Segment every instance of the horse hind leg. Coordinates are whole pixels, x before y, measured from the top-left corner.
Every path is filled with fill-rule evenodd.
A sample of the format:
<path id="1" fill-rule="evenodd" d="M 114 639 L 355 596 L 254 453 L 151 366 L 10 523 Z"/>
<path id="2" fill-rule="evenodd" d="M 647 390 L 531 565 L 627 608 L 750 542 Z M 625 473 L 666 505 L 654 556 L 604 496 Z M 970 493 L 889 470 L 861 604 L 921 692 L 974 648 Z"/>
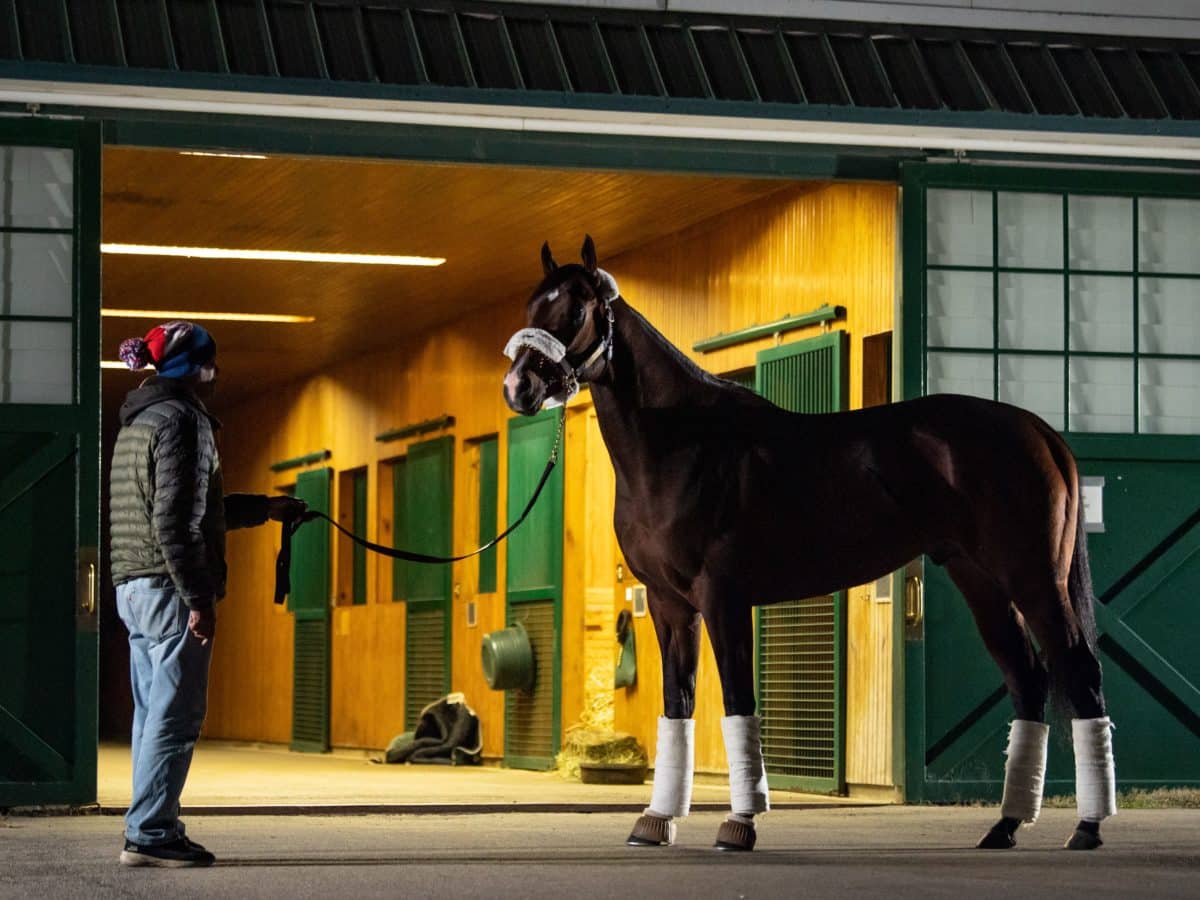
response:
<path id="1" fill-rule="evenodd" d="M 1020 615 L 991 576 L 971 562 L 960 557 L 946 562 L 948 573 L 964 595 L 988 651 L 1001 670 L 1016 716 L 1010 727 L 1001 817 L 976 845 L 983 849 L 1007 849 L 1016 845 L 1015 834 L 1022 822 L 1034 823 L 1040 813 L 1049 732 L 1045 720 L 1048 675 L 1035 650 Z"/>
<path id="2" fill-rule="evenodd" d="M 662 663 L 664 715 L 659 717 L 651 803 L 636 822 L 626 842 L 630 846 L 666 846 L 674 843 L 676 830 L 674 818 L 686 816 L 690 809 L 694 767 L 694 725 L 695 681 L 699 655 L 700 633 L 700 614 L 682 601 L 674 598 L 666 599 L 652 591 L 647 600 L 658 638 Z"/>
<path id="3" fill-rule="evenodd" d="M 1081 622 L 1082 617 L 1091 615 L 1090 595 L 1084 599 L 1084 605 L 1073 604 L 1065 588 L 1056 588 L 1044 602 L 1028 609 L 1027 618 L 1046 654 L 1055 696 L 1071 709 L 1076 778 L 1076 797 L 1079 818 L 1074 831 L 1064 846 L 1069 850 L 1089 850 L 1101 847 L 1100 822 L 1116 813 L 1115 774 L 1111 736 L 1112 724 L 1106 713 L 1102 687 L 1102 674 L 1099 660 L 1087 637 L 1090 623 Z"/>

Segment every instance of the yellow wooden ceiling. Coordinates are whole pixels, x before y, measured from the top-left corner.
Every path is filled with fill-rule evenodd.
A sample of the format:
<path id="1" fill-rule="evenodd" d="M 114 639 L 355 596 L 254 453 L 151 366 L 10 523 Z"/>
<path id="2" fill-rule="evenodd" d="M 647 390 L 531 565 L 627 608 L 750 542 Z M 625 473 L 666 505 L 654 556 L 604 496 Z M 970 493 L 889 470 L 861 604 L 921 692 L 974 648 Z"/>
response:
<path id="1" fill-rule="evenodd" d="M 694 176 L 285 157 L 254 159 L 186 155 L 175 151 L 111 148 L 104 152 L 102 233 L 104 242 L 438 256 L 448 261 L 436 268 L 104 255 L 102 304 L 107 308 L 286 313 L 316 316 L 312 324 L 205 323 L 218 339 L 225 394 L 264 391 L 350 356 L 381 349 L 479 307 L 499 302 L 518 303 L 540 278 L 539 248 L 548 238 L 560 263 L 575 260 L 585 232 L 593 235 L 603 261 L 787 186 L 779 181 Z M 120 340 L 149 330 L 154 321 L 106 317 L 103 326 L 103 358 L 114 359 Z M 136 383 L 136 375 L 108 370 L 104 377 L 106 406 Z"/>

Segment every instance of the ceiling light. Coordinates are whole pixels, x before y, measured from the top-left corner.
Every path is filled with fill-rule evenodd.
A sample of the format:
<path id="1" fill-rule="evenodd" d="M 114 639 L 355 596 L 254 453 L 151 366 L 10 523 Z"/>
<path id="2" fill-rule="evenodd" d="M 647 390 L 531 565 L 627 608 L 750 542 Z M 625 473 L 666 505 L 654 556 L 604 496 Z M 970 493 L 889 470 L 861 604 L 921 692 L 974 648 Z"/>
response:
<path id="1" fill-rule="evenodd" d="M 113 370 L 142 371 L 140 370 L 130 370 L 124 362 L 120 361 L 115 361 L 103 360 L 101 363 L 101 369 Z"/>
<path id="2" fill-rule="evenodd" d="M 438 266 L 446 262 L 445 258 L 412 256 L 290 251 L 238 249 L 203 247 L 188 247 L 111 243 L 101 243 L 101 249 L 103 253 L 219 259 L 271 260 L 278 261 L 338 263 L 377 265 Z"/>
<path id="3" fill-rule="evenodd" d="M 247 159 L 264 160 L 268 158 L 266 155 L 256 154 L 206 151 L 180 151 L 180 155 L 228 158 Z"/>
<path id="4" fill-rule="evenodd" d="M 278 314 L 226 312 L 177 311 L 161 310 L 102 308 L 101 315 L 108 318 L 125 318 L 154 319 L 167 321 L 176 319 L 276 323 L 310 323 L 315 321 L 315 316 Z"/>

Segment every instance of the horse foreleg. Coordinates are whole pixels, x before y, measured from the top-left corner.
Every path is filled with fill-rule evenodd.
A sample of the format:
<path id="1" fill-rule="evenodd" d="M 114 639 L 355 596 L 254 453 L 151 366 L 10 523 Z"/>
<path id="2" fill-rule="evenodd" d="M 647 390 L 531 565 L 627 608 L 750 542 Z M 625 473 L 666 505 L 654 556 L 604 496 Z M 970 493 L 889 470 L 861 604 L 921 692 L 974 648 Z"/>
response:
<path id="1" fill-rule="evenodd" d="M 731 811 L 720 827 L 714 847 L 721 850 L 751 851 L 756 843 L 754 816 L 769 809 L 769 795 L 761 742 L 761 720 L 756 716 L 753 677 L 753 613 L 749 607 L 729 606 L 727 597 L 715 597 L 703 604 L 705 621 L 721 678 L 725 711 L 721 724 L 728 764 L 731 801 Z"/>
<path id="2" fill-rule="evenodd" d="M 686 816 L 690 809 L 694 767 L 694 728 L 695 680 L 699 654 L 699 614 L 681 600 L 666 600 L 652 592 L 648 598 L 662 657 L 664 716 L 659 718 L 651 803 L 635 824 L 626 842 L 634 846 L 661 846 L 673 844 L 675 837 L 675 817 Z"/>

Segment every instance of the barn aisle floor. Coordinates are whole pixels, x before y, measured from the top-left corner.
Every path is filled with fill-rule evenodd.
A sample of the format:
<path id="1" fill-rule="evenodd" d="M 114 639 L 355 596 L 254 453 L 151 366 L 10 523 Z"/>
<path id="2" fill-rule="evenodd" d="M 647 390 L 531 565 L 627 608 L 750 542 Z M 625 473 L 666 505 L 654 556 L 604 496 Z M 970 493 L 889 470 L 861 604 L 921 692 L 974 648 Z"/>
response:
<path id="1" fill-rule="evenodd" d="M 381 753 L 342 751 L 326 754 L 292 753 L 283 745 L 200 741 L 182 800 L 184 814 L 319 812 L 446 812 L 448 807 L 461 812 L 538 811 L 641 811 L 649 802 L 651 785 L 594 785 L 564 780 L 555 772 L 531 772 L 492 765 L 459 767 L 374 764 L 370 758 Z M 102 744 L 99 749 L 97 796 L 102 812 L 123 812 L 130 799 L 130 761 L 128 745 Z M 722 810 L 728 806 L 728 781 L 722 776 L 698 774 L 692 803 L 695 810 Z M 818 795 L 772 791 L 774 808 L 856 805 L 855 801 Z"/>

